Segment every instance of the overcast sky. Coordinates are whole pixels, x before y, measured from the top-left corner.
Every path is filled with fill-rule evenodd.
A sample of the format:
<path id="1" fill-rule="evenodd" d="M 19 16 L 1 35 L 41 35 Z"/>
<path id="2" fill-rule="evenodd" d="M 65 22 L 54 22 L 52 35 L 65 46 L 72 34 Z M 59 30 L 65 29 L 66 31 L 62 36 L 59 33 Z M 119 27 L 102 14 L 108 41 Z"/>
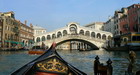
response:
<path id="1" fill-rule="evenodd" d="M 28 26 L 31 22 L 33 25 L 37 25 L 45 28 L 49 31 L 55 30 L 65 26 L 70 22 L 76 22 L 80 23 L 81 26 L 91 23 L 99 21 L 106 22 L 109 16 L 113 16 L 115 10 L 119 10 L 123 7 L 127 7 L 133 4 L 137 4 L 140 3 L 140 0 L 0 0 L 0 12 L 6 12 L 13 11 L 15 14 L 16 19 L 22 21 L 20 22 L 24 22 L 26 19 L 28 22 Z"/>

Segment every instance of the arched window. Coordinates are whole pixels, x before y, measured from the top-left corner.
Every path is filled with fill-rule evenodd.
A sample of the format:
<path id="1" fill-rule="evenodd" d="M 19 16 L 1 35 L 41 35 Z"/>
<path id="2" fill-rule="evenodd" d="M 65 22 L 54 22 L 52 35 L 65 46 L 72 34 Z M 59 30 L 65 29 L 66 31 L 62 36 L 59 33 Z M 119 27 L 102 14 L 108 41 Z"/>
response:
<path id="1" fill-rule="evenodd" d="M 109 34 L 108 39 L 108 40 L 112 40 L 110 39 L 112 38 Z"/>
<path id="2" fill-rule="evenodd" d="M 103 41 L 104 40 L 106 40 L 106 35 L 104 33 L 102 36 Z"/>
<path id="3" fill-rule="evenodd" d="M 52 39 L 55 39 L 56 37 L 56 35 L 54 34 L 52 34 Z"/>
<path id="4" fill-rule="evenodd" d="M 51 38 L 51 36 L 49 35 L 47 35 L 47 40 L 50 40 Z"/>
<path id="5" fill-rule="evenodd" d="M 80 30 L 79 34 L 82 35 L 84 35 L 84 30 Z"/>
<path id="6" fill-rule="evenodd" d="M 23 45 L 25 43 L 24 39 L 23 41 Z"/>
<path id="7" fill-rule="evenodd" d="M 40 37 L 37 37 L 36 42 L 40 42 Z"/>
<path id="8" fill-rule="evenodd" d="M 44 35 L 43 37 L 42 35 L 42 41 L 45 41 L 46 40 Z"/>
<path id="9" fill-rule="evenodd" d="M 97 38 L 101 39 L 101 34 L 99 33 L 97 33 Z"/>
<path id="10" fill-rule="evenodd" d="M 75 24 L 71 24 L 70 27 L 70 31 L 72 35 L 78 34 L 77 33 L 77 26 Z"/>
<path id="11" fill-rule="evenodd" d="M 95 32 L 92 32 L 91 34 L 92 35 L 90 36 L 95 38 Z"/>
<path id="12" fill-rule="evenodd" d="M 122 41 L 127 42 L 128 40 L 128 38 L 124 38 L 124 40 Z"/>
<path id="13" fill-rule="evenodd" d="M 85 35 L 88 36 L 90 36 L 90 32 L 88 31 L 86 31 Z"/>
<path id="14" fill-rule="evenodd" d="M 60 31 L 57 33 L 57 38 L 62 37 L 62 35 Z"/>
<path id="15" fill-rule="evenodd" d="M 63 36 L 67 35 L 67 31 L 65 30 L 63 30 Z"/>

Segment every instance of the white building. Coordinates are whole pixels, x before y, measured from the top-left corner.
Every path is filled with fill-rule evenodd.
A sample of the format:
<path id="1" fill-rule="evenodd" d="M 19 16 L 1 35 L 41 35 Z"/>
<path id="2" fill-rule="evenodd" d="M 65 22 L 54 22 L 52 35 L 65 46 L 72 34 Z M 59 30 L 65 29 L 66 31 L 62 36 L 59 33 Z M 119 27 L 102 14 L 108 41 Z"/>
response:
<path id="1" fill-rule="evenodd" d="M 46 33 L 48 31 L 44 28 L 39 26 L 33 26 L 34 32 L 34 37 L 38 35 Z"/>
<path id="2" fill-rule="evenodd" d="M 105 24 L 104 22 L 104 26 L 103 30 L 106 31 L 111 32 L 113 35 L 115 33 L 114 29 L 115 31 L 114 18 L 115 17 L 113 17 L 109 18 L 109 19 Z"/>
<path id="3" fill-rule="evenodd" d="M 103 30 L 103 28 L 104 22 L 96 22 L 89 24 L 85 25 L 85 27 L 86 27 L 97 30 Z"/>

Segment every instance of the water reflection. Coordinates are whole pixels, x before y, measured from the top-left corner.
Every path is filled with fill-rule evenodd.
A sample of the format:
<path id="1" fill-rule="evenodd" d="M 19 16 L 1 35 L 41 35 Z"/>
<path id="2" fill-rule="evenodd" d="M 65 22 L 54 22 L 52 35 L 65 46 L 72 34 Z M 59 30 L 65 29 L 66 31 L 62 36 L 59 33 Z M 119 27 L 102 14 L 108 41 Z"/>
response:
<path id="1" fill-rule="evenodd" d="M 20 54 L 27 53 L 27 51 L 0 51 L 0 55 L 5 55 L 16 54 Z"/>
<path id="2" fill-rule="evenodd" d="M 106 62 L 109 58 L 111 59 L 113 63 L 112 62 L 113 70 L 113 75 L 124 75 L 124 73 L 128 66 L 128 62 L 129 63 L 127 59 L 128 55 L 128 52 L 123 51 L 119 52 L 121 51 L 114 51 L 116 52 L 111 51 L 99 50 L 92 51 L 80 52 L 76 50 L 72 51 L 68 51 L 58 50 L 58 52 L 63 59 L 64 59 L 71 64 L 77 68 L 81 70 L 89 75 L 93 75 L 93 63 L 95 59 L 95 58 L 97 54 L 100 58 L 100 62 L 103 63 L 107 64 L 106 63 Z M 1 65 L 0 71 L 0 75 L 8 75 L 12 73 L 14 71 L 18 69 L 30 61 L 34 59 L 40 55 L 29 55 L 27 51 L 16 51 L 18 52 L 12 51 L 13 52 L 7 51 L 0 51 L 0 67 Z M 138 51 L 136 52 L 137 56 L 136 63 L 138 66 L 136 67 L 140 69 L 140 51 Z"/>
<path id="3" fill-rule="evenodd" d="M 68 52 L 70 51 L 58 51 L 59 53 L 62 57 L 63 58 L 70 63 L 81 70 L 85 72 L 89 75 L 93 75 L 93 63 L 95 59 L 95 58 L 97 54 L 100 58 L 100 62 L 106 64 L 106 62 L 109 58 L 111 59 L 113 63 L 112 64 L 113 68 L 114 72 L 113 70 L 113 75 L 124 75 L 124 73 L 128 66 L 128 62 L 129 63 L 127 59 L 128 55 L 128 52 L 123 51 L 119 52 L 121 51 L 114 51 L 116 52 L 110 51 L 100 50 L 96 50 L 94 51 L 84 52 L 74 51 Z M 138 55 L 140 52 L 136 52 L 137 56 L 137 64 L 139 67 L 140 63 L 140 55 Z"/>
<path id="4" fill-rule="evenodd" d="M 0 75 L 10 75 L 10 74 L 24 65 L 28 62 L 35 58 L 36 57 L 38 57 L 34 55 L 32 56 L 33 55 L 29 55 L 28 56 L 27 51 L 14 51 L 16 52 L 12 51 L 0 51 L 0 68 L 1 66 L 0 71 Z"/>

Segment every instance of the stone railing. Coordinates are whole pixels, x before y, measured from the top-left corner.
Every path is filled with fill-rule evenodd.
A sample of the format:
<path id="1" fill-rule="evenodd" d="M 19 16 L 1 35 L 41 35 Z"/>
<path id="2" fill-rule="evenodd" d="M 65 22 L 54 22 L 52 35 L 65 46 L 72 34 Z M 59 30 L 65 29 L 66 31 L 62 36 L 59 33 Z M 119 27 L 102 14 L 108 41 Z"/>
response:
<path id="1" fill-rule="evenodd" d="M 70 39 L 77 39 L 90 40 L 90 41 L 93 40 L 91 41 L 101 42 L 105 42 L 107 41 L 102 39 L 90 37 L 89 36 L 77 35 L 65 35 L 67 36 L 63 36 L 59 38 L 55 38 L 50 40 L 51 41 L 59 40 Z M 48 39 L 47 41 L 49 41 Z"/>

